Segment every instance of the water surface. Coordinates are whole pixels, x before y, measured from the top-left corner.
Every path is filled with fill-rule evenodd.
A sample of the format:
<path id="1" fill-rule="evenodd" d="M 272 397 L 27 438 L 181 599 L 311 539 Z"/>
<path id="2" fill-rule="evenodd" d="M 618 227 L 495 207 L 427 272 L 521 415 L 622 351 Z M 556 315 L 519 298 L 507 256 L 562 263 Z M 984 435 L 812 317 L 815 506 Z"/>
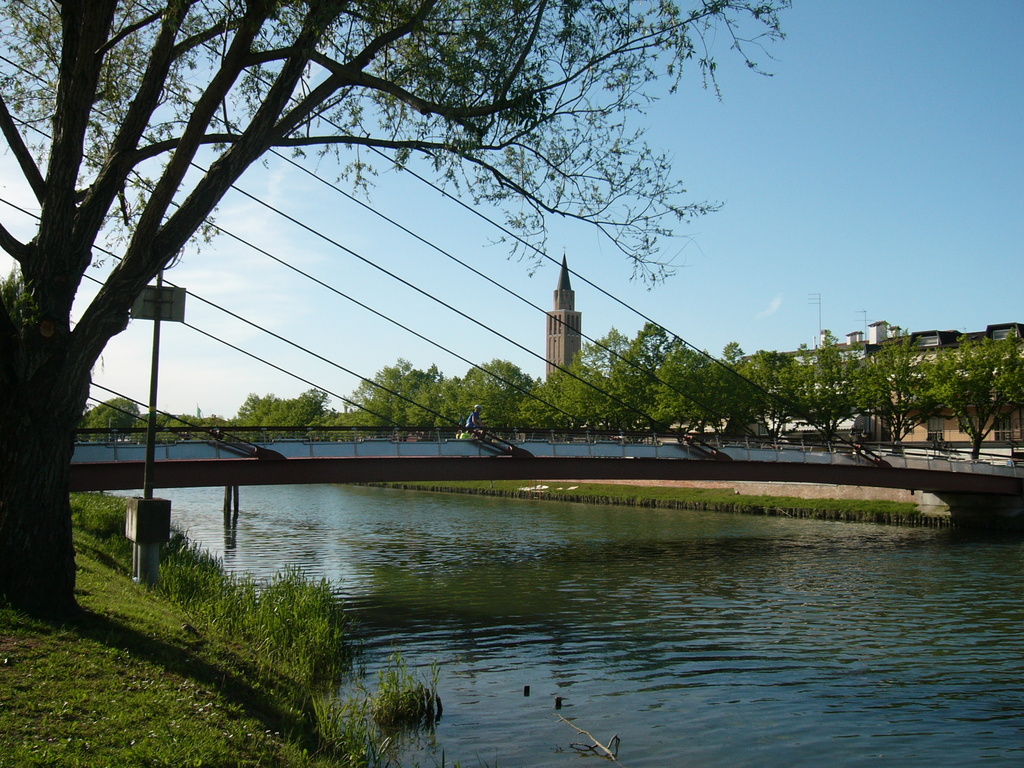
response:
<path id="1" fill-rule="evenodd" d="M 746 766 L 1024 766 L 1024 539 L 873 525 L 432 494 L 341 486 L 243 488 L 238 530 L 224 531 L 220 489 L 171 490 L 174 521 L 224 560 L 227 568 L 265 577 L 290 564 L 336 581 L 358 622 L 370 674 L 396 650 L 417 670 L 439 663 L 444 714 L 432 741 L 409 750 L 403 764 L 448 765 L 552 768 L 580 764 L 573 742 L 591 743 L 558 718 L 562 716 L 606 743 L 618 735 L 623 766 L 741 767 Z"/>

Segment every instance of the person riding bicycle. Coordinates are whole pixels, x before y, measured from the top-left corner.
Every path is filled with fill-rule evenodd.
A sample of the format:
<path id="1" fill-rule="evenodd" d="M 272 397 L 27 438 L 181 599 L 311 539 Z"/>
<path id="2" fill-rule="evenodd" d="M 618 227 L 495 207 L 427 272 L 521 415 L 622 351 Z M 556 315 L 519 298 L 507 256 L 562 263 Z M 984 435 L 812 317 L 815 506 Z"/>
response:
<path id="1" fill-rule="evenodd" d="M 475 405 L 473 410 L 466 419 L 464 426 L 474 437 L 479 438 L 483 436 L 484 432 L 484 427 L 481 416 L 482 405 Z"/>

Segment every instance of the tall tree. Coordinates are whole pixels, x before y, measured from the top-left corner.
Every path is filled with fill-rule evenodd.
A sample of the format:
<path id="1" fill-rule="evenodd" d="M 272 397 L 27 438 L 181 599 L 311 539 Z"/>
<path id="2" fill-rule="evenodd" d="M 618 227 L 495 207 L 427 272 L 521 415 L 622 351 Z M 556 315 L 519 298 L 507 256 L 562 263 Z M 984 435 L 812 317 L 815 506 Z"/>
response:
<path id="1" fill-rule="evenodd" d="M 754 417 L 754 388 L 737 373 L 744 353 L 737 343 L 733 342 L 724 347 L 721 361 L 716 360 L 706 353 L 678 344 L 667 354 L 658 376 L 667 385 L 658 390 L 658 413 L 663 422 L 698 433 L 709 431 L 719 434 L 728 432 L 745 433 Z"/>
<path id="2" fill-rule="evenodd" d="M 711 206 L 684 202 L 666 157 L 654 153 L 626 119 L 666 78 L 672 85 L 690 60 L 714 77 L 708 46 L 720 34 L 738 51 L 779 35 L 778 13 L 790 0 L 692 0 L 692 11 L 668 1 L 638 8 L 624 0 L 257 0 L 22 0 L 0 4 L 0 130 L 40 214 L 28 238 L 0 223 L 0 246 L 19 264 L 27 294 L 23 313 L 4 302 L 0 315 L 0 595 L 19 605 L 74 611 L 74 557 L 67 486 L 74 428 L 84 410 L 92 369 L 110 338 L 125 328 L 134 299 L 202 227 L 233 183 L 272 148 L 389 149 L 400 166 L 416 155 L 427 159 L 442 180 L 468 190 L 475 200 L 508 207 L 510 222 L 542 240 L 546 215 L 554 214 L 594 223 L 625 252 L 642 276 L 661 276 L 656 240 L 677 222 L 710 210 Z M 72 315 L 74 299 L 100 243 L 118 245 L 119 258 L 93 300 Z M 356 175 L 365 167 L 365 154 L 350 154 L 342 162 Z"/>
<path id="3" fill-rule="evenodd" d="M 458 413 L 463 419 L 476 404 L 483 405 L 483 422 L 490 427 L 514 427 L 524 424 L 521 420 L 521 407 L 539 383 L 510 361 L 494 359 L 478 368 L 473 368 L 460 380 L 457 389 L 459 394 Z"/>
<path id="4" fill-rule="evenodd" d="M 699 352 L 684 345 L 676 345 L 665 357 L 658 372 L 660 379 L 668 385 L 657 390 L 656 413 L 663 423 L 689 431 L 703 433 L 713 413 L 704 405 L 707 386 L 707 368 L 714 363 Z"/>
<path id="5" fill-rule="evenodd" d="M 994 427 L 996 417 L 1010 409 L 1024 392 L 1024 351 L 1021 340 L 1014 335 L 998 341 L 988 338 L 975 340 L 965 336 L 960 338 L 958 348 L 940 352 L 928 369 L 931 394 L 940 405 L 948 409 L 957 420 L 960 431 L 968 435 L 971 441 L 971 457 L 977 459 L 980 455 L 982 443 Z"/>
<path id="6" fill-rule="evenodd" d="M 796 400 L 801 406 L 800 418 L 803 422 L 817 428 L 823 440 L 828 443 L 837 437 L 841 424 L 853 415 L 856 404 L 856 382 L 862 358 L 859 346 L 853 349 L 841 347 L 833 334 L 827 332 L 822 344 L 814 350 L 802 346 L 799 355 L 801 365 L 793 371 L 797 374 L 795 388 Z"/>
<path id="7" fill-rule="evenodd" d="M 329 407 L 330 399 L 326 392 L 315 389 L 311 389 L 293 398 L 281 398 L 271 394 L 260 396 L 254 393 L 249 395 L 240 408 L 234 420 L 235 424 L 243 426 L 294 426 L 298 427 L 319 426 L 330 420 L 334 415 Z"/>
<path id="8" fill-rule="evenodd" d="M 772 440 L 779 440 L 799 412 L 796 401 L 799 384 L 799 363 L 793 355 L 776 351 L 758 350 L 740 365 L 741 373 L 756 386 L 753 396 L 752 420 L 763 428 L 766 436 Z"/>
<path id="9" fill-rule="evenodd" d="M 361 383 L 351 394 L 350 399 L 364 409 L 359 424 L 371 426 L 408 426 L 423 427 L 441 425 L 451 427 L 454 416 L 442 412 L 442 388 L 445 380 L 435 364 L 426 370 L 415 368 L 410 361 L 400 357 L 393 366 L 386 366 L 376 373 L 372 380 Z"/>
<path id="10" fill-rule="evenodd" d="M 612 370 L 616 360 L 625 353 L 630 343 L 628 337 L 613 327 L 605 337 L 583 344 L 580 351 L 565 371 L 557 371 L 548 378 L 556 389 L 553 401 L 556 406 L 574 417 L 566 423 L 556 419 L 556 424 L 574 428 L 584 427 L 603 428 L 625 428 L 623 411 L 627 410 L 610 395 Z"/>
<path id="11" fill-rule="evenodd" d="M 860 368 L 856 384 L 858 406 L 865 411 L 873 414 L 885 424 L 891 440 L 899 444 L 916 426 L 925 422 L 935 413 L 936 405 L 928 380 L 927 370 L 929 363 L 910 334 L 886 342 L 873 354 L 866 358 Z"/>
<path id="12" fill-rule="evenodd" d="M 658 370 L 676 344 L 665 329 L 647 321 L 625 348 L 611 358 L 609 390 L 617 399 L 611 407 L 619 426 L 631 429 L 659 429 L 666 425 L 656 420 L 657 396 L 662 386 L 657 379 Z"/>

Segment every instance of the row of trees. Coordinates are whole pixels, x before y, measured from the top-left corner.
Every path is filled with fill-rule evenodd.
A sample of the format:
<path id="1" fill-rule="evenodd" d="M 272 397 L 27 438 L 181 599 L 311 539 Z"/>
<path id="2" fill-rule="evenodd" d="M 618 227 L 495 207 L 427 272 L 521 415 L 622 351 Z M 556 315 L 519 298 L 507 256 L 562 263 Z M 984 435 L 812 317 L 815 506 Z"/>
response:
<path id="1" fill-rule="evenodd" d="M 698 351 L 650 323 L 631 339 L 614 329 L 606 337 L 586 344 L 568 369 L 556 372 L 545 381 L 531 377 L 510 361 L 494 360 L 459 377 L 446 377 L 435 365 L 423 371 L 402 358 L 356 388 L 348 400 L 361 408 L 338 413 L 323 391 L 311 390 L 291 399 L 251 394 L 234 417 L 216 424 L 311 426 L 453 426 L 477 403 L 484 404 L 486 422 L 496 427 L 579 428 L 626 430 L 667 430 L 736 435 L 754 432 L 776 440 L 797 426 L 812 426 L 826 442 L 848 432 L 851 417 L 870 414 L 883 424 L 888 438 L 898 443 L 935 414 L 950 413 L 970 439 L 976 456 L 1000 414 L 1024 402 L 1024 348 L 1014 335 L 1003 340 L 962 338 L 958 347 L 924 355 L 910 335 L 889 341 L 868 357 L 859 346 L 842 345 L 829 335 L 818 349 L 803 347 L 795 354 L 763 350 L 747 357 L 736 343 L 728 344 L 720 361 Z M 119 412 L 102 405 L 88 413 L 82 425 L 103 428 L 114 423 L 125 426 L 137 407 L 122 402 Z"/>

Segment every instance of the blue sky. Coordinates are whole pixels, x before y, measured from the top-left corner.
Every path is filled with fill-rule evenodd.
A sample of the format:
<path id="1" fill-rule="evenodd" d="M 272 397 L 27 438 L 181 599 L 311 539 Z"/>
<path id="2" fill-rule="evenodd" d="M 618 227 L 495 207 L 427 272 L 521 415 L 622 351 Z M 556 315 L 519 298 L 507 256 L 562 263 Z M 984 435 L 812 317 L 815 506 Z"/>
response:
<path id="1" fill-rule="evenodd" d="M 609 243 L 585 227 L 555 223 L 547 249 L 552 258 L 567 256 L 570 267 L 697 346 L 716 353 L 733 340 L 748 352 L 813 344 L 819 322 L 841 337 L 879 319 L 907 328 L 977 330 L 994 323 L 1024 320 L 1018 292 L 1024 279 L 1024 1 L 984 0 L 969 4 L 943 0 L 798 0 L 782 20 L 788 38 L 756 58 L 773 77 L 758 77 L 719 45 L 721 99 L 702 87 L 698 71 L 692 70 L 681 89 L 636 118 L 650 129 L 649 142 L 670 152 L 691 200 L 721 201 L 722 211 L 697 220 L 665 247 L 678 267 L 676 276 L 652 290 L 629 280 L 631 268 Z M 468 364 L 402 331 L 229 238 L 221 237 L 168 272 L 167 278 L 310 349 L 325 359 L 367 377 L 402 356 L 420 368 L 435 363 L 448 375 L 463 375 Z M 544 316 L 283 162 L 275 159 L 245 176 L 239 185 L 345 247 L 407 279 L 539 355 L 544 349 Z M 296 226 L 242 195 L 232 193 L 221 205 L 217 223 L 475 362 L 509 358 L 534 375 L 543 375 L 543 361 L 367 266 L 349 252 Z M 544 308 L 550 307 L 558 269 L 549 263 L 531 274 L 527 264 L 509 259 L 498 232 L 405 174 L 382 173 L 369 199 L 373 207 Z M 292 397 L 310 386 L 183 327 L 163 325 L 159 408 L 176 412 L 233 415 L 250 392 Z M 187 320 L 336 394 L 347 395 L 359 384 L 354 377 L 189 298 Z M 93 380 L 139 400 L 147 399 L 151 325 L 139 320 L 110 344 Z M 600 338 L 613 326 L 632 336 L 644 323 L 640 317 L 574 279 L 585 334 Z M 3 178 L 11 179 L 9 156 L 2 156 Z"/>

